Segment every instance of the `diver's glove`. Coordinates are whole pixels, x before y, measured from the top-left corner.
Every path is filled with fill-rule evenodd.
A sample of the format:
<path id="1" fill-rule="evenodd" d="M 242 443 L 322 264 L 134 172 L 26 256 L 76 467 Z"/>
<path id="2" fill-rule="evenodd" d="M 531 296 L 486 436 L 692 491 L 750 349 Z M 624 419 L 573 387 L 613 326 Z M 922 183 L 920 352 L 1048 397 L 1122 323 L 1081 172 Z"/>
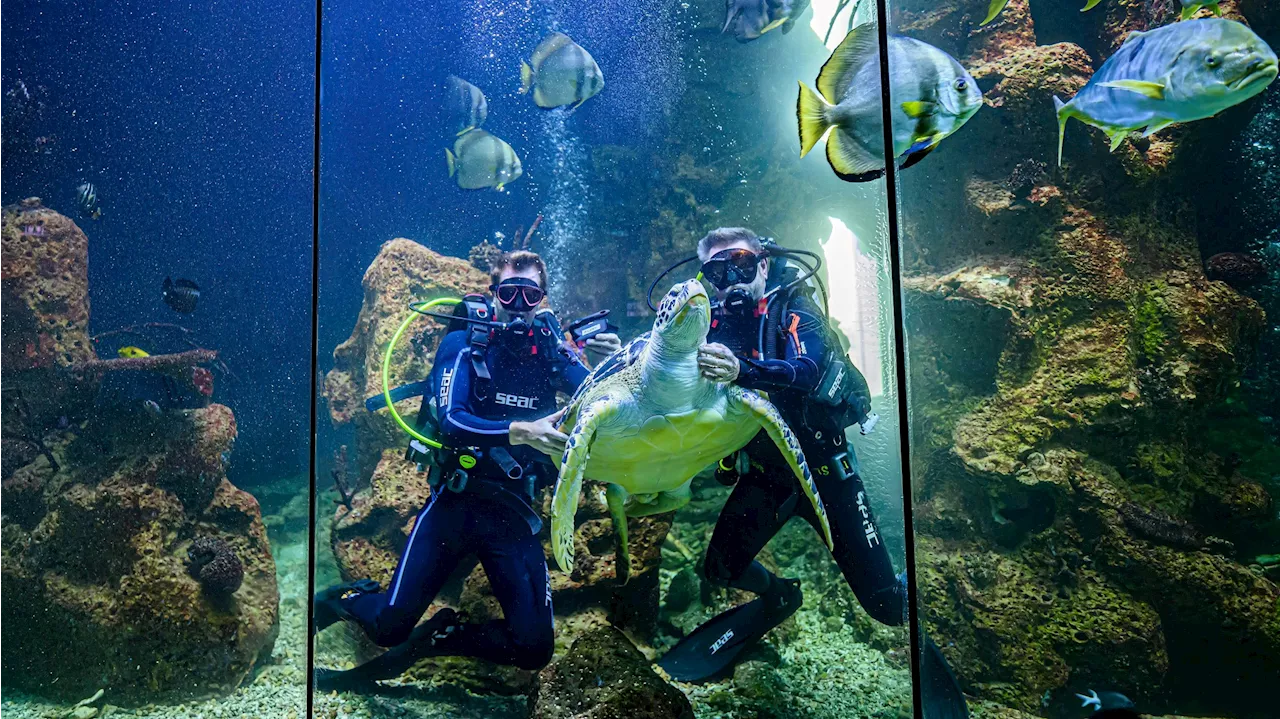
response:
<path id="1" fill-rule="evenodd" d="M 860 431 L 863 436 L 871 434 L 879 419 L 878 413 L 869 413 L 860 425 Z"/>

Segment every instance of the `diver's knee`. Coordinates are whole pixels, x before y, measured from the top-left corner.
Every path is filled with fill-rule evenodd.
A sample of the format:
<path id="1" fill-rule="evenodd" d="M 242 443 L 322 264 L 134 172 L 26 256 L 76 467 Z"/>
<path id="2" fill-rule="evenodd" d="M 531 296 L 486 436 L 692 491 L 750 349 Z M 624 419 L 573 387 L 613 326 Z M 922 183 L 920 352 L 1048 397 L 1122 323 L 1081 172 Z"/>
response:
<path id="1" fill-rule="evenodd" d="M 517 640 L 515 644 L 514 663 L 519 668 L 529 670 L 539 670 L 550 662 L 554 653 L 554 631 L 548 627 L 545 632 L 540 632 L 535 636 L 524 637 L 523 641 Z"/>

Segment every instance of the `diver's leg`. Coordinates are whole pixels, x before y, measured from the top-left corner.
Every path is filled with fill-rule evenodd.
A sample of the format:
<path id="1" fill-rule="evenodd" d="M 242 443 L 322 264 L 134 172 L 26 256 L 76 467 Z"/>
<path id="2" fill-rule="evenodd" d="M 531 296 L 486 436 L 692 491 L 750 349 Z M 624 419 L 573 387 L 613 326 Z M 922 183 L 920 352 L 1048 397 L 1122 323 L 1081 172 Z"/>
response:
<path id="1" fill-rule="evenodd" d="M 763 469 L 754 469 L 740 478 L 722 509 L 713 531 L 704 564 L 705 576 L 713 585 L 736 588 L 764 595 L 772 586 L 774 576 L 754 559 L 794 513 L 799 494 L 789 485 L 770 480 Z"/>
<path id="2" fill-rule="evenodd" d="M 799 495 L 789 478 L 786 485 L 779 484 L 761 471 L 753 471 L 740 479 L 720 515 L 707 554 L 705 571 L 709 581 L 715 584 L 743 589 L 760 595 L 755 599 L 716 615 L 688 634 L 660 660 L 659 664 L 672 677 L 682 681 L 701 681 L 725 675 L 740 658 L 746 649 L 795 612 L 803 601 L 797 580 L 777 578 L 753 558 L 793 513 Z"/>
<path id="3" fill-rule="evenodd" d="M 472 511 L 466 498 L 453 492 L 435 493 L 416 519 L 408 541 L 387 591 L 361 594 L 342 603 L 342 608 L 349 618 L 362 627 L 371 639 L 380 646 L 389 647 L 401 644 L 407 640 L 419 620 L 464 555 L 471 553 L 462 532 L 467 514 Z"/>
<path id="4" fill-rule="evenodd" d="M 877 524 L 851 446 L 847 450 L 852 472 L 847 474 L 835 465 L 839 460 L 831 449 L 821 450 L 816 448 L 810 453 L 819 468 L 815 475 L 825 502 L 834 546 L 833 555 L 847 582 L 862 606 L 874 619 L 886 625 L 895 626 L 904 624 L 906 609 L 904 584 L 894 572 L 892 561 Z M 818 519 L 807 504 L 798 508 L 798 513 L 820 533 Z"/>
<path id="5" fill-rule="evenodd" d="M 554 650 L 554 632 L 551 592 L 544 550 L 538 536 L 531 533 L 526 522 L 518 516 L 505 516 L 493 523 L 478 549 L 480 560 L 493 591 L 503 610 L 503 619 L 482 624 L 468 624 L 441 645 L 448 653 L 474 657 L 531 670 L 540 669 L 550 661 Z"/>

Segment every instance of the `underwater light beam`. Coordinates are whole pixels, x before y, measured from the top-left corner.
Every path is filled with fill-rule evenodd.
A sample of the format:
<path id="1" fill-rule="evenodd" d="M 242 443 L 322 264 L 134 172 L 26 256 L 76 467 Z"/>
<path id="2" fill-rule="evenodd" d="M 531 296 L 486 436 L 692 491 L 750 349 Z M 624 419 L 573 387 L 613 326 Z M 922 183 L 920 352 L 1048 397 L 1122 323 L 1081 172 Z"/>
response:
<path id="1" fill-rule="evenodd" d="M 829 282 L 829 311 L 838 328 L 850 342 L 849 354 L 855 365 L 863 372 L 873 397 L 883 396 L 884 371 L 880 349 L 880 305 L 879 278 L 876 262 L 868 255 L 860 251 L 860 241 L 850 228 L 837 217 L 828 217 L 832 227 L 829 238 L 824 242 L 820 241 L 828 278 L 842 278 L 839 282 Z"/>

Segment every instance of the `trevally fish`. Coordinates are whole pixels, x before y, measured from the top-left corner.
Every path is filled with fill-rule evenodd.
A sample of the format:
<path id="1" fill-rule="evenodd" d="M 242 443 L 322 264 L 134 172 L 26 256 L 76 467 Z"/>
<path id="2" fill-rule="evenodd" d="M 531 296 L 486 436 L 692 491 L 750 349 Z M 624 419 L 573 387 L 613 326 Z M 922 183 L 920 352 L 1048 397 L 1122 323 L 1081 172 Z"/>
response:
<path id="1" fill-rule="evenodd" d="M 1181 20 L 1186 20 L 1190 18 L 1202 7 L 1207 7 L 1211 9 L 1215 16 L 1221 17 L 1222 12 L 1219 6 L 1219 0 L 1179 0 L 1181 7 Z"/>
<path id="2" fill-rule="evenodd" d="M 499 190 L 522 175 L 522 162 L 508 143 L 482 129 L 476 129 L 462 135 L 456 140 L 452 151 L 445 149 L 450 177 L 455 177 L 458 186 L 464 189 L 479 189 L 491 187 Z"/>
<path id="3" fill-rule="evenodd" d="M 839 178 L 852 182 L 870 181 L 884 174 L 883 134 L 877 25 L 871 22 L 854 28 L 835 50 L 816 78 L 817 94 L 801 83 L 797 107 L 802 158 L 809 152 L 829 128 L 834 128 L 828 137 L 826 151 L 828 162 Z M 954 58 L 938 48 L 908 37 L 890 36 L 890 56 L 894 157 L 906 157 L 902 169 L 917 163 L 947 137 L 955 132 L 982 106 L 982 96 L 975 80 Z"/>
<path id="4" fill-rule="evenodd" d="M 799 17 L 809 6 L 809 0 L 726 0 L 726 20 L 721 32 L 726 33 L 732 32 L 738 42 L 745 43 L 758 38 L 772 30 L 780 27 L 785 35 L 790 31 Z"/>
<path id="5" fill-rule="evenodd" d="M 986 17 L 979 25 L 986 25 L 993 21 L 995 18 L 1004 8 L 1008 4 L 1009 0 L 991 0 L 988 9 L 988 13 Z M 1088 0 L 1080 12 L 1085 12 L 1092 9 L 1099 4 L 1102 0 Z"/>
<path id="6" fill-rule="evenodd" d="M 573 104 L 575 109 L 588 99 L 599 93 L 604 87 L 603 73 L 591 54 L 563 33 L 553 32 L 540 42 L 529 61 L 521 63 L 521 93 L 532 92 L 532 98 L 539 107 L 547 109 Z"/>
<path id="7" fill-rule="evenodd" d="M 458 77 L 451 75 L 446 80 L 448 109 L 455 122 L 456 134 L 461 135 L 482 125 L 487 117 L 488 104 L 485 95 L 478 87 Z"/>
<path id="8" fill-rule="evenodd" d="M 1066 104 L 1054 96 L 1059 126 L 1058 159 L 1060 164 L 1066 123 L 1071 116 L 1103 130 L 1109 136 L 1113 152 L 1131 131 L 1142 130 L 1144 137 L 1173 124 L 1209 118 L 1262 92 L 1277 76 L 1277 56 L 1269 46 L 1249 28 L 1233 20 L 1207 18 L 1175 23 L 1145 32 L 1132 31 L 1120 48 L 1096 71 L 1085 86 Z"/>
<path id="9" fill-rule="evenodd" d="M 175 281 L 167 276 L 162 286 L 162 298 L 165 303 L 179 313 L 188 314 L 194 312 L 200 296 L 200 288 L 195 282 L 184 279 L 179 279 Z"/>
<path id="10" fill-rule="evenodd" d="M 92 183 L 86 182 L 76 187 L 77 195 L 77 201 L 82 210 L 95 220 L 101 216 L 101 208 L 97 205 L 98 199 L 95 186 Z"/>

